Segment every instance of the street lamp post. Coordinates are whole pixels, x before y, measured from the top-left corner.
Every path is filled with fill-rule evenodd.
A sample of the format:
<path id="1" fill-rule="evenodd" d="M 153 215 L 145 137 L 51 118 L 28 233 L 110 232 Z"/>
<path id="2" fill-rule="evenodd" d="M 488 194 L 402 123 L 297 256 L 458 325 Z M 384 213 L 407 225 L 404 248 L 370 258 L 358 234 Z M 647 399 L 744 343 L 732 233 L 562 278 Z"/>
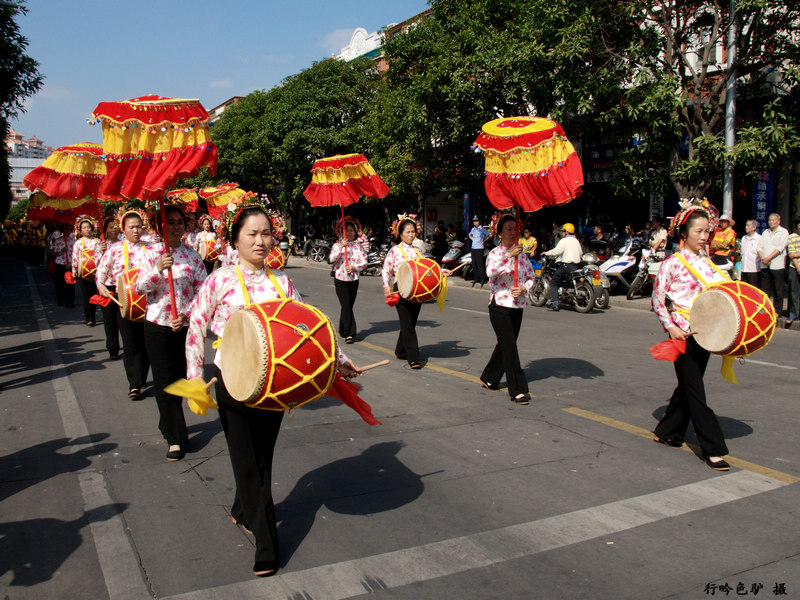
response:
<path id="1" fill-rule="evenodd" d="M 735 144 L 736 94 L 736 72 L 734 68 L 737 54 L 737 45 L 736 0 L 730 0 L 730 9 L 727 54 L 727 65 L 728 77 L 726 89 L 725 141 L 726 150 L 730 152 Z M 726 158 L 724 168 L 723 201 L 722 214 L 732 215 L 733 209 L 734 165 L 730 159 Z"/>

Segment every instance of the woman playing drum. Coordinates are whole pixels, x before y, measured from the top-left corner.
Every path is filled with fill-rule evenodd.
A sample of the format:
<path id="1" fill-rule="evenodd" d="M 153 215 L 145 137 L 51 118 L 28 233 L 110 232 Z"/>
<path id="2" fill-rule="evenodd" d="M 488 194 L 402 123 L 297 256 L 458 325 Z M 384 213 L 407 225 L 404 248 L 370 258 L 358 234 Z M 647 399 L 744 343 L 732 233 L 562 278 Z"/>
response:
<path id="1" fill-rule="evenodd" d="M 201 231 L 197 233 L 195 240 L 196 240 L 197 248 L 204 244 L 208 247 L 217 244 L 217 237 L 213 230 L 213 224 L 211 218 L 207 215 L 200 216 Z M 210 274 L 214 267 L 216 261 L 216 257 L 212 260 L 211 260 L 204 256 L 203 258 L 207 274 Z"/>
<path id="2" fill-rule="evenodd" d="M 105 297 L 112 297 L 111 292 L 104 283 L 108 281 L 117 282 L 120 277 L 138 269 L 148 247 L 141 239 L 144 222 L 142 215 L 137 210 L 128 210 L 122 214 L 120 221 L 125 239 L 110 246 L 104 253 L 97 270 L 97 282 L 98 293 Z M 117 324 L 123 340 L 123 360 L 129 385 L 128 398 L 135 401 L 142 398 L 141 391 L 146 383 L 150 362 L 144 343 L 144 327 L 143 320 L 135 321 L 124 318 L 120 311 L 116 311 Z M 120 296 L 123 290 L 116 289 Z"/>
<path id="3" fill-rule="evenodd" d="M 237 248 L 239 256 L 237 264 L 218 269 L 204 282 L 192 307 L 186 349 L 187 379 L 201 378 L 203 374 L 205 333 L 209 326 L 219 338 L 223 338 L 226 322 L 232 314 L 250 304 L 286 297 L 302 302 L 301 296 L 285 273 L 265 268 L 265 260 L 273 243 L 271 224 L 264 209 L 258 205 L 249 205 L 232 212 L 226 220 L 232 244 Z M 256 543 L 254 574 L 258 576 L 272 576 L 279 566 L 277 532 L 271 488 L 272 461 L 274 448 L 284 412 L 250 407 L 231 398 L 220 371 L 216 388 L 216 398 L 236 483 L 236 492 L 231 512 L 232 520 L 254 534 Z M 358 368 L 342 354 L 338 354 L 339 369 L 347 378 L 358 374 Z M 218 351 L 214 361 L 217 366 L 221 365 Z"/>
<path id="4" fill-rule="evenodd" d="M 704 284 L 691 273 L 687 264 L 697 271 L 707 282 L 724 281 L 723 277 L 713 268 L 704 253 L 710 234 L 710 214 L 703 205 L 691 204 L 674 217 L 670 226 L 671 234 L 677 229 L 684 243 L 680 252 L 666 259 L 659 270 L 652 293 L 652 307 L 671 340 L 686 340 L 686 352 L 678 357 L 674 363 L 678 382 L 663 417 L 654 430 L 654 441 L 673 447 L 681 447 L 689 422 L 693 423 L 705 463 L 714 470 L 729 471 L 729 465 L 720 457 L 728 453 L 721 428 L 713 411 L 707 404 L 703 379 L 710 354 L 694 340 L 689 323 L 688 315 L 695 297 L 702 291 Z M 668 308 L 667 297 L 672 304 Z"/>
<path id="5" fill-rule="evenodd" d="M 118 321 L 119 307 L 114 302 L 110 302 L 106 305 L 101 305 L 106 343 L 106 348 L 112 361 L 118 359 L 120 350 Z M 106 217 L 102 225 L 103 239 L 95 245 L 95 263 L 98 267 L 104 254 L 112 245 L 118 241 L 119 229 L 115 217 Z M 102 284 L 112 295 L 116 294 L 116 281 L 111 278 L 111 272 L 107 271 L 105 280 L 96 279 L 96 284 Z"/>
<path id="6" fill-rule="evenodd" d="M 167 461 L 177 461 L 184 457 L 188 443 L 188 434 L 182 406 L 182 398 L 165 392 L 164 388 L 170 383 L 184 377 L 186 373 L 185 352 L 189 307 L 206 277 L 205 267 L 198 253 L 182 243 L 185 230 L 185 215 L 179 207 L 172 205 L 165 207 L 166 232 L 162 231 L 162 236 L 169 244 L 169 254 L 165 254 L 163 244 L 156 244 L 148 250 L 141 264 L 141 271 L 137 279 L 137 290 L 148 297 L 144 326 L 144 339 L 147 353 L 150 358 L 155 396 L 160 415 L 159 428 L 169 447 L 166 455 Z M 172 317 L 172 305 L 167 275 L 168 270 L 172 272 L 174 290 L 176 319 Z"/>
<path id="7" fill-rule="evenodd" d="M 480 380 L 483 387 L 496 392 L 502 377 L 505 372 L 510 398 L 518 404 L 525 405 L 529 404 L 530 397 L 527 379 L 520 365 L 517 343 L 524 307 L 528 306 L 528 292 L 533 286 L 534 272 L 528 256 L 516 242 L 517 236 L 515 217 L 510 214 L 505 214 L 492 219 L 497 222 L 493 228 L 493 235 L 499 235 L 501 243 L 489 253 L 486 263 L 486 272 L 491 288 L 491 298 L 489 308 L 490 321 L 497 337 L 497 343 L 490 358 L 481 375 Z M 517 284 L 515 285 L 515 262 L 517 262 Z"/>
<path id="8" fill-rule="evenodd" d="M 80 218 L 76 225 L 80 239 L 73 245 L 72 260 L 73 271 L 81 290 L 84 319 L 87 326 L 94 327 L 96 323 L 96 307 L 88 301 L 97 291 L 95 282 L 96 276 L 96 247 L 99 242 L 95 236 L 94 222 L 88 218 Z"/>
<path id="9" fill-rule="evenodd" d="M 339 323 L 339 334 L 344 338 L 347 344 L 353 343 L 356 332 L 356 323 L 353 309 L 359 286 L 359 273 L 366 266 L 367 258 L 362 246 L 355 240 L 360 228 L 358 221 L 351 217 L 346 217 L 344 221 L 344 234 L 341 240 L 336 242 L 331 249 L 329 260 L 334 266 L 334 279 L 335 290 L 341 307 Z M 341 219 L 336 229 L 341 230 Z"/>

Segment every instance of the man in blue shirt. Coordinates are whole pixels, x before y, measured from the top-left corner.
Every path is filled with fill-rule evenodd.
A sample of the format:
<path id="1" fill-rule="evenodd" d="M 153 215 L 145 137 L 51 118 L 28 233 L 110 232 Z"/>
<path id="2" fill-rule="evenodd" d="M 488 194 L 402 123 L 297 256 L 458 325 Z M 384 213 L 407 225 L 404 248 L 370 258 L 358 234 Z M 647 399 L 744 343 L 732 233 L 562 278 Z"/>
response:
<path id="1" fill-rule="evenodd" d="M 489 231 L 485 228 L 481 226 L 479 217 L 476 214 L 473 218 L 473 226 L 468 236 L 471 241 L 471 253 L 473 272 L 473 288 L 476 283 L 480 283 L 482 287 L 488 280 L 485 273 L 484 254 L 484 247 L 485 241 L 490 235 Z"/>

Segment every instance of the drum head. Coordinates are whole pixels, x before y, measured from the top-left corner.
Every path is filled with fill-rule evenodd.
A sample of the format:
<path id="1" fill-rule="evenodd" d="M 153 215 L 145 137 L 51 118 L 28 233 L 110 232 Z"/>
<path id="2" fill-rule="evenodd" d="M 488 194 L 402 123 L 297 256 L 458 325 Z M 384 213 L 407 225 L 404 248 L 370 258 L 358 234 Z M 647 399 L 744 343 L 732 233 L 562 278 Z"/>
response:
<path id="1" fill-rule="evenodd" d="M 203 260 L 205 260 L 207 255 L 208 251 L 207 245 L 205 239 L 202 238 L 198 240 L 198 252 Z"/>
<path id="2" fill-rule="evenodd" d="M 220 349 L 221 368 L 225 386 L 233 399 L 243 402 L 252 402 L 258 398 L 268 369 L 268 361 L 264 358 L 268 351 L 266 335 L 257 317 L 250 310 L 239 310 L 230 317 L 226 323 Z"/>
<path id="3" fill-rule="evenodd" d="M 700 293 L 693 302 L 690 314 L 690 322 L 691 328 L 695 333 L 694 338 L 700 346 L 712 353 L 724 354 L 735 343 L 742 325 L 739 311 L 735 301 L 730 295 L 721 289 L 717 289 L 712 287 Z"/>
<path id="4" fill-rule="evenodd" d="M 413 292 L 414 284 L 414 275 L 411 267 L 408 262 L 404 262 L 399 266 L 397 273 L 397 285 L 400 296 L 407 299 Z"/>
<path id="5" fill-rule="evenodd" d="M 124 272 L 117 278 L 117 298 L 120 303 L 120 312 L 122 316 L 127 318 L 129 313 L 127 288 L 128 287 Z"/>

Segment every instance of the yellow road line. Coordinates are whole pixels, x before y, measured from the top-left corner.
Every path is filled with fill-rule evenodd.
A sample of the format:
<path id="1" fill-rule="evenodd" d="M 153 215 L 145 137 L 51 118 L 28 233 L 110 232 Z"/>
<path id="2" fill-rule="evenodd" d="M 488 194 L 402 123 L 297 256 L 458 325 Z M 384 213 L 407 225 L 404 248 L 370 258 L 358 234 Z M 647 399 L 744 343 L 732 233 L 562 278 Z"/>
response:
<path id="1" fill-rule="evenodd" d="M 651 431 L 608 417 L 576 407 L 570 407 L 562 409 L 566 412 L 645 438 L 652 440 L 653 435 Z M 727 456 L 726 461 L 732 466 L 762 475 L 790 484 L 800 482 L 800 478 L 738 458 Z M 681 450 L 697 454 L 701 453 L 699 448 L 693 445 L 685 444 Z"/>
<path id="2" fill-rule="evenodd" d="M 480 379 L 473 375 L 457 371 L 437 365 L 429 361 L 425 362 L 425 368 L 438 372 L 457 377 L 480 385 Z M 394 357 L 394 351 L 365 341 L 358 341 L 356 343 L 371 349 Z"/>

